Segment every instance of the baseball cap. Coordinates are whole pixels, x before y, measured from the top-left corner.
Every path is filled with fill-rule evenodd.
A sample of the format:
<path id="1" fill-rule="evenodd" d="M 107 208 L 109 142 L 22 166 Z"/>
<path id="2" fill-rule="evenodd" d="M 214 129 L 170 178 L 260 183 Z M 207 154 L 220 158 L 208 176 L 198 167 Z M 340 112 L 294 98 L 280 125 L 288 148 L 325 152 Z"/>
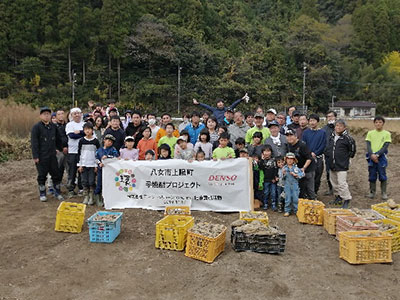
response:
<path id="1" fill-rule="evenodd" d="M 279 128 L 279 123 L 276 121 L 274 120 L 270 122 L 269 121 L 268 128 L 272 126 L 278 126 Z"/>
<path id="2" fill-rule="evenodd" d="M 46 107 L 41 107 L 40 110 L 40 114 L 45 113 L 43 112 L 47 112 L 51 113 L 51 109 L 49 107 L 45 106 Z"/>
<path id="3" fill-rule="evenodd" d="M 296 158 L 294 153 L 290 152 L 286 153 L 286 156 L 284 157 L 289 158 Z"/>
<path id="4" fill-rule="evenodd" d="M 241 150 L 240 148 L 239 153 L 243 152 L 248 153 L 248 150 L 245 148 L 242 149 Z"/>
<path id="5" fill-rule="evenodd" d="M 299 116 L 300 114 L 301 113 L 297 110 L 295 110 L 294 112 L 293 110 L 292 116 L 297 116 L 295 115 Z"/>
<path id="6" fill-rule="evenodd" d="M 228 106 L 226 111 L 229 112 L 234 112 L 233 108 L 229 107 Z"/>
<path id="7" fill-rule="evenodd" d="M 105 135 L 104 140 L 108 139 L 114 141 L 116 140 L 114 136 L 110 134 L 106 134 L 108 135 Z"/>
<path id="8" fill-rule="evenodd" d="M 275 109 L 271 108 L 269 109 L 268 109 L 267 113 L 272 113 L 276 115 L 277 113 Z"/>
<path id="9" fill-rule="evenodd" d="M 264 115 L 261 113 L 256 113 L 254 116 L 254 118 L 264 118 Z"/>
<path id="10" fill-rule="evenodd" d="M 179 141 L 183 141 L 187 142 L 187 140 L 185 136 L 181 136 L 177 139 L 177 143 L 179 143 Z"/>
<path id="11" fill-rule="evenodd" d="M 296 137 L 296 134 L 293 130 L 289 129 L 284 133 L 287 135 L 295 135 Z"/>

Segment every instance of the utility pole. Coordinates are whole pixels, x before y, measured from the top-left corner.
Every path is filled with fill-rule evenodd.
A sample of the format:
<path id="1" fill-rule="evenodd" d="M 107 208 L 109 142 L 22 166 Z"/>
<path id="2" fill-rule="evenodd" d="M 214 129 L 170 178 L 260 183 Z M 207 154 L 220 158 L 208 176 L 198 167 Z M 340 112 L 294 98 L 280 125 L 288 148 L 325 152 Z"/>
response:
<path id="1" fill-rule="evenodd" d="M 306 86 L 306 77 L 307 65 L 304 61 L 303 63 L 303 91 L 302 104 L 302 108 L 303 112 L 301 113 L 305 114 L 306 113 L 305 110 L 305 102 Z"/>
<path id="2" fill-rule="evenodd" d="M 331 104 L 331 108 L 335 107 L 334 106 L 334 99 L 337 97 L 334 95 L 332 95 Z"/>
<path id="3" fill-rule="evenodd" d="M 72 107 L 73 107 L 77 106 L 75 104 L 75 91 L 76 75 L 77 75 L 75 71 L 76 70 L 72 70 L 73 75 L 72 82 Z"/>
<path id="4" fill-rule="evenodd" d="M 178 97 L 178 107 L 177 112 L 178 110 L 178 115 L 180 115 L 180 95 L 181 79 L 181 72 L 182 66 L 181 68 L 179 63 L 178 66 L 178 89 L 177 93 Z"/>

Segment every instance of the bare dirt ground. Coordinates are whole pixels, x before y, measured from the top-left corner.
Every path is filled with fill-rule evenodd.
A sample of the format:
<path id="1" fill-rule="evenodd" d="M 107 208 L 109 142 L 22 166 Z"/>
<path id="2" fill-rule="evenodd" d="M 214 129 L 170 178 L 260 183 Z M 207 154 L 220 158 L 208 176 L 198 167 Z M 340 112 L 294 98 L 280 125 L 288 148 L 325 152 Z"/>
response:
<path id="1" fill-rule="evenodd" d="M 281 214 L 269 212 L 271 223 L 279 225 L 287 234 L 287 244 L 285 252 L 280 255 L 259 254 L 233 251 L 227 238 L 225 250 L 212 265 L 185 257 L 183 253 L 156 249 L 154 245 L 155 233 L 155 223 L 162 218 L 162 212 L 134 209 L 124 210 L 121 234 L 113 244 L 95 244 L 89 242 L 87 226 L 80 234 L 54 232 L 56 212 L 59 202 L 52 198 L 46 203 L 40 203 L 37 196 L 36 173 L 32 160 L 16 162 L 10 162 L 0 165 L 1 186 L 0 191 L 0 242 L 0 299 L 400 299 L 400 253 L 393 254 L 393 264 L 351 265 L 339 258 L 338 242 L 320 226 L 305 225 L 299 224 L 295 215 L 285 219 Z M 357 137 L 358 152 L 349 174 L 351 190 L 354 196 L 353 207 L 367 208 L 381 199 L 368 200 L 364 197 L 367 187 L 367 170 L 364 155 L 365 147 L 362 137 Z M 389 193 L 398 201 L 400 192 L 398 162 L 400 158 L 400 146 L 392 145 L 390 149 L 390 165 L 388 171 L 390 179 Z M 228 225 L 238 217 L 238 213 L 218 213 L 192 212 L 196 219 L 222 223 Z M 88 206 L 86 219 L 99 209 Z M 321 196 L 320 199 L 327 203 L 331 198 Z M 320 193 L 326 192 L 325 180 Z"/>

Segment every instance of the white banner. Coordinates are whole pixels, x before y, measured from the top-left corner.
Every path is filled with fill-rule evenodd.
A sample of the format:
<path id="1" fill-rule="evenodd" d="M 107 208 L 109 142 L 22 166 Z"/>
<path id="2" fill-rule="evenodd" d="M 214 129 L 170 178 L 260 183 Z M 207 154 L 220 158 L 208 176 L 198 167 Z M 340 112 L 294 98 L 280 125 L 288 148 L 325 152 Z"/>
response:
<path id="1" fill-rule="evenodd" d="M 166 206 L 190 206 L 191 210 L 212 211 L 249 211 L 252 207 L 252 187 L 249 161 L 243 158 L 220 161 L 189 162 L 182 160 L 130 161 L 114 159 L 106 159 L 103 170 L 103 194 L 106 209 L 138 208 L 157 209 L 162 209 Z"/>

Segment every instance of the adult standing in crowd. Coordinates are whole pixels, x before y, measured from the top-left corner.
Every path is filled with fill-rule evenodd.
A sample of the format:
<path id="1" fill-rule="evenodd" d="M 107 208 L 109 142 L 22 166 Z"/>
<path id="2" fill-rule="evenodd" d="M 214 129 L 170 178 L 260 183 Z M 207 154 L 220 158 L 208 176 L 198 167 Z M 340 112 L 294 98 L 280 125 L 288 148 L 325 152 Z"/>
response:
<path id="1" fill-rule="evenodd" d="M 279 130 L 281 134 L 285 135 L 286 131 L 288 128 L 286 124 L 286 116 L 284 112 L 279 112 L 276 117 L 276 121 L 278 122 L 279 126 Z"/>
<path id="2" fill-rule="evenodd" d="M 268 137 L 270 136 L 270 132 L 269 129 L 263 126 L 264 119 L 264 115 L 260 113 L 256 113 L 254 116 L 255 122 L 255 126 L 249 129 L 246 134 L 245 139 L 246 144 L 250 144 L 252 142 L 253 134 L 256 132 L 261 132 L 263 136 L 261 143 L 263 144 Z"/>
<path id="3" fill-rule="evenodd" d="M 271 108 L 267 110 L 266 115 L 265 126 L 268 127 L 269 123 L 273 121 L 275 121 L 277 113 L 275 109 L 273 108 Z"/>
<path id="4" fill-rule="evenodd" d="M 60 172 L 57 161 L 56 153 L 56 149 L 63 149 L 66 153 L 66 144 L 64 144 L 59 130 L 55 124 L 51 123 L 51 110 L 47 107 L 40 108 L 40 121 L 33 126 L 31 133 L 31 142 L 32 156 L 36 166 L 38 174 L 37 180 L 39 187 L 39 199 L 43 202 L 47 201 L 45 184 L 48 172 L 51 175 L 54 186 L 54 194 L 59 201 L 64 200 L 61 194 L 60 186 L 61 180 Z"/>
<path id="5" fill-rule="evenodd" d="M 166 131 L 165 129 L 166 125 L 172 122 L 172 119 L 170 114 L 168 113 L 163 113 L 161 116 L 161 123 L 160 128 L 158 131 L 155 139 L 157 143 L 162 137 L 166 135 Z M 173 132 L 173 136 L 177 138 L 181 135 L 180 134 L 178 130 L 176 128 Z"/>
<path id="6" fill-rule="evenodd" d="M 151 138 L 155 140 L 157 134 L 160 128 L 161 127 L 157 126 L 157 119 L 156 115 L 157 114 L 151 113 L 147 115 L 148 126 L 150 127 L 151 131 Z"/>
<path id="7" fill-rule="evenodd" d="M 183 122 L 179 124 L 178 128 L 179 132 L 180 132 L 185 129 L 188 124 L 189 126 L 190 120 L 190 114 L 186 113 L 184 113 L 182 117 L 183 118 Z M 206 122 L 203 121 L 203 122 L 206 126 Z"/>
<path id="8" fill-rule="evenodd" d="M 303 132 L 302 139 L 306 144 L 310 150 L 313 158 L 316 164 L 315 170 L 314 185 L 314 190 L 316 195 L 317 195 L 320 187 L 321 179 L 324 169 L 323 154 L 327 143 L 325 131 L 318 128 L 320 119 L 317 114 L 311 114 L 309 117 L 309 128 Z"/>
<path id="9" fill-rule="evenodd" d="M 308 128 L 308 120 L 306 115 L 304 114 L 300 114 L 299 119 L 299 128 L 296 129 L 296 135 L 299 140 L 301 140 L 303 136 L 303 132 Z"/>
<path id="10" fill-rule="evenodd" d="M 273 121 L 269 123 L 268 127 L 270 131 L 270 135 L 265 141 L 265 145 L 270 145 L 272 150 L 272 156 L 275 157 L 285 157 L 285 156 L 288 151 L 288 146 L 286 136 L 280 133 L 279 127 L 279 123 L 277 121 Z"/>
<path id="11" fill-rule="evenodd" d="M 327 111 L 326 116 L 327 124 L 321 129 L 324 130 L 326 134 L 326 141 L 328 142 L 330 138 L 334 132 L 335 128 L 335 124 L 337 117 L 337 113 L 334 111 Z M 333 188 L 330 179 L 330 170 L 329 161 L 328 161 L 325 156 L 325 161 L 326 177 L 328 185 L 328 190 L 325 194 L 325 196 L 332 195 L 333 195 Z"/>
<path id="12" fill-rule="evenodd" d="M 254 127 L 254 114 L 252 113 L 246 113 L 245 116 L 245 121 L 247 125 L 251 128 Z"/>
<path id="13" fill-rule="evenodd" d="M 70 112 L 72 119 L 66 126 L 66 134 L 68 138 L 68 164 L 69 168 L 67 186 L 69 192 L 68 195 L 70 198 L 76 195 L 75 191 L 76 184 L 75 182 L 77 174 L 77 165 L 79 161 L 78 150 L 79 139 L 84 136 L 83 128 L 82 113 L 80 108 L 72 108 Z M 80 172 L 78 175 L 78 186 L 79 192 L 83 192 L 83 185 L 82 187 Z"/>
<path id="14" fill-rule="evenodd" d="M 218 124 L 223 122 L 224 116 L 227 109 L 227 107 L 225 107 L 225 103 L 223 99 L 218 99 L 216 103 L 216 107 L 212 107 L 206 104 L 198 102 L 196 99 L 193 99 L 193 104 L 195 105 L 199 105 L 204 108 L 208 110 L 217 118 Z M 234 109 L 238 104 L 244 100 L 247 104 L 249 100 L 248 94 L 247 96 L 247 92 L 243 97 L 237 100 L 233 103 L 230 106 L 231 109 Z"/>
<path id="15" fill-rule="evenodd" d="M 229 126 L 228 128 L 228 132 L 230 136 L 230 140 L 234 146 L 235 151 L 236 149 L 236 144 L 235 146 L 236 141 L 239 137 L 244 139 L 246 135 L 246 132 L 251 128 L 244 122 L 244 118 L 242 113 L 238 111 L 234 113 L 234 123 Z"/>
<path id="16" fill-rule="evenodd" d="M 347 172 L 349 169 L 350 163 L 350 159 L 354 157 L 356 152 L 356 144 L 353 138 L 348 133 L 346 129 L 346 124 L 344 120 L 337 120 L 335 123 L 335 132 L 330 136 L 325 153 L 327 159 L 330 167 L 330 180 L 332 184 L 334 193 L 337 197 L 332 204 L 338 205 L 342 204 L 342 208 L 348 208 L 350 202 L 352 198 L 347 181 Z"/>
<path id="17" fill-rule="evenodd" d="M 289 129 L 286 133 L 287 140 L 288 144 L 288 152 L 294 153 L 298 162 L 297 166 L 302 169 L 306 176 L 299 180 L 300 187 L 300 197 L 303 198 L 314 200 L 316 197 L 314 190 L 315 163 L 312 157 L 311 152 L 305 143 L 297 138 L 295 132 Z"/>
<path id="18" fill-rule="evenodd" d="M 191 123 L 184 129 L 189 133 L 190 139 L 190 144 L 191 142 L 194 146 L 195 145 L 198 139 L 200 132 L 205 126 L 204 124 L 200 123 L 200 114 L 196 111 L 191 114 Z"/>
<path id="19" fill-rule="evenodd" d="M 233 118 L 234 114 L 234 110 L 230 107 L 228 107 L 225 112 L 224 115 L 223 121 L 220 124 L 220 126 L 224 126 L 228 127 L 230 125 L 234 123 Z"/>
<path id="20" fill-rule="evenodd" d="M 130 136 L 134 138 L 134 143 L 133 147 L 136 148 L 138 143 L 142 139 L 143 135 L 143 131 L 145 127 L 147 127 L 145 123 L 142 120 L 142 116 L 141 112 L 137 111 L 133 111 L 132 114 L 131 121 L 125 131 L 125 136 Z M 115 148 L 115 144 L 114 142 L 114 146 Z"/>
<path id="21" fill-rule="evenodd" d="M 213 144 L 213 143 L 218 141 L 219 137 L 218 130 L 218 126 L 217 119 L 213 115 L 209 117 L 207 121 L 206 127 L 209 133 L 210 137 L 210 143 Z"/>
<path id="22" fill-rule="evenodd" d="M 288 129 L 289 129 L 296 133 L 297 129 L 301 126 L 299 124 L 300 112 L 296 110 L 292 112 L 291 119 L 291 124 L 285 123 L 288 124 Z"/>
<path id="23" fill-rule="evenodd" d="M 290 125 L 292 123 L 292 119 L 293 113 L 294 111 L 298 111 L 297 110 L 296 106 L 289 106 L 288 109 L 288 114 L 286 118 L 286 125 Z"/>
<path id="24" fill-rule="evenodd" d="M 67 159 L 68 152 L 68 148 L 66 146 L 68 142 L 68 138 L 66 134 L 66 130 L 65 111 L 60 108 L 56 110 L 56 124 L 55 124 L 61 136 L 63 148 L 58 148 L 57 151 L 57 155 L 56 153 L 58 165 L 60 170 L 61 182 L 64 174 L 65 169 L 68 168 Z"/>

